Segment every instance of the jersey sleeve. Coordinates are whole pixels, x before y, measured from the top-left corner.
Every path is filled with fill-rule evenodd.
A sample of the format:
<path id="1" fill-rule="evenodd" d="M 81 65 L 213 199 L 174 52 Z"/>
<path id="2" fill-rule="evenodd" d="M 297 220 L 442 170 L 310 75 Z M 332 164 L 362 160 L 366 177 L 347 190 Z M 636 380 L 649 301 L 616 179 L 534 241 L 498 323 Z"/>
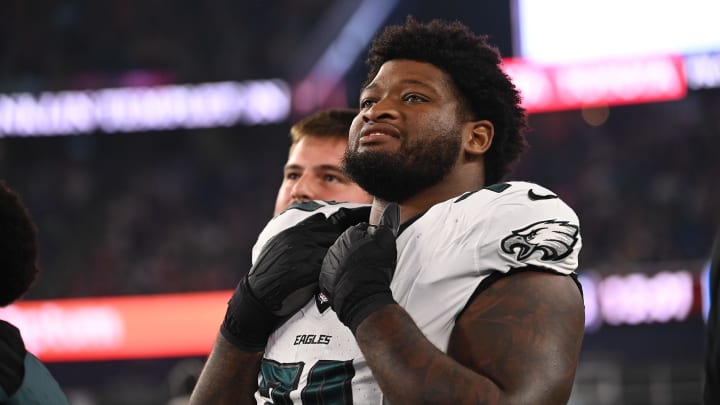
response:
<path id="1" fill-rule="evenodd" d="M 366 204 L 354 203 L 339 203 L 316 200 L 295 204 L 290 207 L 271 219 L 259 235 L 257 240 L 252 249 L 252 264 L 254 264 L 266 243 L 274 236 L 286 229 L 290 228 L 305 219 L 320 212 L 328 217 L 337 211 L 341 208 L 356 208 L 370 205 Z"/>
<path id="2" fill-rule="evenodd" d="M 579 220 L 574 211 L 556 195 L 547 189 L 531 183 L 512 182 L 508 188 L 500 192 L 488 191 L 497 194 L 486 207 L 487 211 L 480 213 L 470 220 L 477 235 L 475 249 L 475 262 L 479 270 L 507 272 L 514 269 L 530 266 L 535 266 L 562 274 L 571 274 L 577 270 L 579 253 L 582 245 Z"/>
<path id="3" fill-rule="evenodd" d="M 0 383 L 0 403 L 10 405 L 32 404 L 63 405 L 69 404 L 67 398 L 57 382 L 42 362 L 31 353 L 26 351 L 25 346 L 19 331 L 16 327 L 4 321 L 0 320 Z"/>
<path id="4" fill-rule="evenodd" d="M 32 404 L 55 405 L 69 405 L 68 399 L 58 383 L 43 363 L 31 353 L 28 352 L 25 357 L 24 368 L 25 366 L 25 374 L 23 382 L 17 391 L 3 404 L 13 405 Z"/>

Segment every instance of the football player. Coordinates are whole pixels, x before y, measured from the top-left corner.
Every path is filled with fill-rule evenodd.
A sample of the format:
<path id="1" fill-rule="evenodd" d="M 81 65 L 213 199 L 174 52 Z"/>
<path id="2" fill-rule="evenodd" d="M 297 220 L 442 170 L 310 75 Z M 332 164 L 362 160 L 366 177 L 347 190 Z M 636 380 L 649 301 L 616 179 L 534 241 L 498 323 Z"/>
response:
<path id="1" fill-rule="evenodd" d="M 292 141 L 284 171 L 283 179 L 276 198 L 274 215 L 278 214 L 294 203 L 316 200 L 333 201 L 360 202 L 370 203 L 373 199 L 346 175 L 341 168 L 341 161 L 347 146 L 349 128 L 358 111 L 354 109 L 344 108 L 337 108 L 319 111 L 299 121 L 291 127 L 290 136 Z"/>
<path id="2" fill-rule="evenodd" d="M 354 223 L 363 218 L 357 205 L 314 203 L 287 210 L 272 220 L 262 232 L 253 251 L 253 267 L 232 295 L 220 333 L 192 397 L 192 403 L 399 404 L 477 403 L 496 404 L 565 404 L 570 396 L 584 331 L 584 306 L 576 272 L 581 243 L 579 218 L 555 193 L 534 183 L 502 180 L 525 148 L 526 117 L 517 89 L 502 70 L 498 51 L 459 22 L 432 21 L 424 25 L 409 17 L 404 25 L 387 27 L 370 48 L 368 80 L 361 89 L 360 110 L 351 127 L 344 168 L 351 178 L 374 196 L 369 222 Z"/>

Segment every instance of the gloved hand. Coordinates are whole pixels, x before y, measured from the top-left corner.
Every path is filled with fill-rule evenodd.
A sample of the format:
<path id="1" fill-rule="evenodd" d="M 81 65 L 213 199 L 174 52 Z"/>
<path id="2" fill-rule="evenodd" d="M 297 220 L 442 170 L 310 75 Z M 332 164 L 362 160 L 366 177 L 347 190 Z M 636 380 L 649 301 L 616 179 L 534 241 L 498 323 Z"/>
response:
<path id="1" fill-rule="evenodd" d="M 398 204 L 392 203 L 386 207 L 378 226 L 361 223 L 350 228 L 342 234 L 328 251 L 323 261 L 319 281 L 320 290 L 327 296 L 340 321 L 350 328 L 354 335 L 358 326 L 368 315 L 386 305 L 395 303 L 390 289 L 390 285 L 397 261 L 396 236 L 399 228 L 399 209 Z"/>
<path id="2" fill-rule="evenodd" d="M 321 263 L 328 248 L 347 227 L 367 219 L 369 212 L 369 206 L 355 209 L 342 208 L 328 218 L 319 213 L 307 218 L 296 225 L 277 234 L 267 242 L 254 265 L 249 272 L 238 284 L 230 300 L 221 329 L 222 336 L 242 350 L 249 351 L 262 351 L 266 345 L 268 337 L 279 324 L 305 305 L 316 292 Z"/>

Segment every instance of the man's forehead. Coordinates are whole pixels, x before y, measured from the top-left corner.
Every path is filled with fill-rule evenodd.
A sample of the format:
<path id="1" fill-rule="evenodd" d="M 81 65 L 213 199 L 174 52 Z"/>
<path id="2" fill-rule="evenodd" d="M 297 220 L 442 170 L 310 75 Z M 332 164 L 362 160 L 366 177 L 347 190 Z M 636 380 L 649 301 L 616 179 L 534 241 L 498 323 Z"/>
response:
<path id="1" fill-rule="evenodd" d="M 409 86 L 420 86 L 435 90 L 438 84 L 447 85 L 449 77 L 442 69 L 431 63 L 420 61 L 404 59 L 395 59 L 386 62 L 382 65 L 374 77 L 361 91 L 369 90 L 386 85 L 385 80 L 394 85 Z"/>
<path id="2" fill-rule="evenodd" d="M 316 137 L 310 138 L 303 138 L 303 139 L 295 145 L 288 158 L 286 168 L 291 167 L 295 169 L 311 169 L 315 170 L 330 169 L 335 169 L 340 167 L 342 158 L 347 148 L 348 142 L 347 137 L 340 138 L 334 137 L 326 137 L 322 138 Z"/>
<path id="3" fill-rule="evenodd" d="M 402 85 L 415 86 L 423 86 L 421 87 L 433 88 L 427 82 L 417 78 L 407 77 L 408 78 L 403 78 L 397 81 L 396 80 L 396 84 Z M 364 88 L 364 90 L 371 90 L 381 85 L 375 81 L 373 81 Z"/>
<path id="4" fill-rule="evenodd" d="M 328 134 L 322 135 L 310 134 L 306 134 L 290 147 L 289 154 L 291 158 L 294 155 L 298 149 L 306 150 L 313 149 L 335 149 L 339 147 L 346 148 L 348 143 L 347 134 Z"/>

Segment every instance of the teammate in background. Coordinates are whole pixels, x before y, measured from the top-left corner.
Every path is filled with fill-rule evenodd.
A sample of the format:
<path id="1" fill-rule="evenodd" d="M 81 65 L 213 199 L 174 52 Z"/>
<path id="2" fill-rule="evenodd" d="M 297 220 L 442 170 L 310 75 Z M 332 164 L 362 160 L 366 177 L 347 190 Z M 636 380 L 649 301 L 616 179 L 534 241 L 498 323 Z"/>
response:
<path id="1" fill-rule="evenodd" d="M 318 111 L 296 122 L 290 129 L 289 135 L 291 140 L 287 161 L 283 169 L 283 180 L 277 194 L 273 216 L 278 215 L 292 205 L 315 200 L 370 203 L 373 199 L 344 173 L 341 166 L 343 156 L 347 148 L 349 127 L 359 110 L 348 108 L 333 108 Z M 190 388 L 185 392 L 179 391 L 173 403 L 187 403 L 196 382 L 191 381 L 184 386 Z M 185 380 L 191 380 L 192 376 L 188 373 Z"/>
<path id="2" fill-rule="evenodd" d="M 369 222 L 350 226 L 329 248 L 328 241 L 338 229 L 352 223 L 352 207 L 341 204 L 313 204 L 277 215 L 262 232 L 253 251 L 253 267 L 235 290 L 211 356 L 205 366 L 191 401 L 197 404 L 237 403 L 418 404 L 427 403 L 566 404 L 571 392 L 584 331 L 584 307 L 575 272 L 581 244 L 577 214 L 548 189 L 526 182 L 500 182 L 525 148 L 526 115 L 515 87 L 503 72 L 497 50 L 460 23 L 433 21 L 424 25 L 409 17 L 404 25 L 387 27 L 373 42 L 368 55 L 369 74 L 360 96 L 360 112 L 351 127 L 344 168 L 351 178 L 374 196 Z M 309 280 L 319 280 L 312 295 Z M 316 254 L 325 255 L 319 267 Z"/>
<path id="3" fill-rule="evenodd" d="M 347 135 L 351 124 L 358 111 L 354 109 L 338 108 L 319 111 L 301 120 L 291 127 L 290 136 L 292 141 L 287 162 L 284 168 L 284 177 L 276 198 L 274 215 L 277 215 L 294 203 L 313 200 L 359 202 L 371 202 L 373 198 L 345 175 L 341 167 L 341 161 L 347 147 L 348 139 Z"/>
<path id="4" fill-rule="evenodd" d="M 704 405 L 711 405 L 720 404 L 720 308 L 718 307 L 720 296 L 720 230 L 716 237 L 711 255 L 709 271 L 709 295 L 710 303 L 706 329 L 705 356 L 704 399 Z"/>
<path id="5" fill-rule="evenodd" d="M 17 194 L 0 181 L 0 266 L 3 277 L 0 283 L 0 306 L 5 307 L 20 299 L 28 290 L 34 282 L 39 271 L 37 264 L 37 239 L 35 226 Z M 0 403 L 12 405 L 41 404 L 45 405 L 68 404 L 68 400 L 56 381 L 41 361 L 26 349 L 19 330 L 10 323 L 0 320 Z"/>

